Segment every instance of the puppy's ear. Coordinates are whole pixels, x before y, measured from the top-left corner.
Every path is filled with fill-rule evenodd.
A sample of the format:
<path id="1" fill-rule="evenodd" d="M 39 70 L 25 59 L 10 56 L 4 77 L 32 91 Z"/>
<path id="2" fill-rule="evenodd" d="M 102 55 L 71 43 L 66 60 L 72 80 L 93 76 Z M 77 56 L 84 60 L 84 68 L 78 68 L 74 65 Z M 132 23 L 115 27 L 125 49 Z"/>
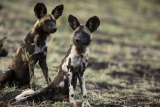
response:
<path id="1" fill-rule="evenodd" d="M 96 31 L 100 24 L 100 21 L 98 17 L 96 16 L 92 16 L 94 17 L 89 18 L 87 22 L 86 21 L 86 26 L 91 32 L 91 33 L 95 31 Z"/>
<path id="2" fill-rule="evenodd" d="M 4 42 L 7 38 L 8 37 L 3 37 L 5 38 L 0 39 L 0 44 L 3 44 Z"/>
<path id="3" fill-rule="evenodd" d="M 69 25 L 74 31 L 79 25 L 80 27 L 80 24 L 77 18 L 72 15 L 69 15 L 68 18 Z"/>
<path id="4" fill-rule="evenodd" d="M 7 50 L 3 48 L 4 49 L 0 50 L 1 52 L 0 53 L 0 57 L 4 57 L 8 55 L 8 51 Z"/>
<path id="5" fill-rule="evenodd" d="M 62 3 L 61 5 L 56 6 L 52 11 L 52 13 L 51 13 L 55 18 L 56 19 L 57 19 L 62 15 L 64 7 Z"/>
<path id="6" fill-rule="evenodd" d="M 35 16 L 39 19 L 45 15 L 47 14 L 47 9 L 43 3 L 37 3 L 34 8 L 34 10 Z"/>
<path id="7" fill-rule="evenodd" d="M 4 42 L 7 38 L 8 37 L 4 37 L 4 38 L 0 40 L 0 51 L 2 47 Z"/>

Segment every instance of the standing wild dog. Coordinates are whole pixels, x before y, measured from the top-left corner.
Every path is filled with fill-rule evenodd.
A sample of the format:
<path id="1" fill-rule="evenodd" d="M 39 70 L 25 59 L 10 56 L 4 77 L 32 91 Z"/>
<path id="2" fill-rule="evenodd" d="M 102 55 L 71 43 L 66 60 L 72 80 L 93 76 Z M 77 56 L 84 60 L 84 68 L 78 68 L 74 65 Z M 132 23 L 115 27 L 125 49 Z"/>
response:
<path id="1" fill-rule="evenodd" d="M 89 45 L 91 41 L 91 33 L 93 33 L 99 27 L 100 23 L 100 21 L 98 17 L 96 16 L 89 18 L 85 25 L 80 25 L 80 24 L 76 17 L 69 15 L 68 19 L 70 27 L 74 30 L 73 39 L 73 43 L 70 47 L 62 61 L 59 67 L 58 72 L 56 76 L 52 82 L 46 87 L 36 91 L 30 90 L 23 91 L 20 95 L 16 96 L 15 100 L 12 101 L 20 101 L 24 100 L 35 99 L 37 98 L 43 100 L 55 100 L 53 101 L 60 100 L 64 100 L 64 98 L 68 98 L 71 103 L 75 103 L 74 96 L 74 91 L 76 87 L 77 79 L 78 77 L 81 89 L 83 102 L 82 106 L 86 105 L 89 106 L 91 106 L 90 105 L 87 99 L 87 93 L 85 85 L 85 78 L 84 73 L 88 62 L 89 46 Z"/>
<path id="2" fill-rule="evenodd" d="M 4 37 L 4 38 L 0 40 L 0 57 L 4 57 L 8 55 L 8 51 L 4 48 L 2 48 L 5 40 L 6 40 L 7 37 Z"/>
<path id="3" fill-rule="evenodd" d="M 48 74 L 48 69 L 46 61 L 47 49 L 46 39 L 51 33 L 55 33 L 57 29 L 56 26 L 56 21 L 62 14 L 64 6 L 63 5 L 59 5 L 54 8 L 51 13 L 52 14 L 47 13 L 47 9 L 43 3 L 37 3 L 34 8 L 34 11 L 35 15 L 38 19 L 33 28 L 27 35 L 24 39 L 24 41 L 21 45 L 17 50 L 15 57 L 10 65 L 6 71 L 0 75 L 0 84 L 1 86 L 5 86 L 7 82 L 11 86 L 15 85 L 19 87 L 21 86 L 30 85 L 30 87 L 34 89 L 36 87 L 35 86 L 34 65 L 38 62 L 43 72 L 45 78 L 47 82 L 48 85 L 50 81 Z"/>

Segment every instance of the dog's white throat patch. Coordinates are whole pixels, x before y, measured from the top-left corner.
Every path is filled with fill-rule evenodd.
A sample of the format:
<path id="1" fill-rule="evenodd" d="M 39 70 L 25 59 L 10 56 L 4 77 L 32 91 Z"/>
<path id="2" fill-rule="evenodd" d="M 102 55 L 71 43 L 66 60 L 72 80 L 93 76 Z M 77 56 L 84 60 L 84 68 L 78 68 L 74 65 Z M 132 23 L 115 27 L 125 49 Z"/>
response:
<path id="1" fill-rule="evenodd" d="M 35 44 L 35 49 L 34 54 L 38 54 L 39 53 L 44 52 L 44 51 L 47 46 L 46 44 L 43 46 L 37 46 L 37 44 Z"/>
<path id="2" fill-rule="evenodd" d="M 39 53 L 44 52 L 44 51 L 47 46 L 46 42 L 45 40 L 45 44 L 42 46 L 38 46 L 37 43 L 37 39 L 39 35 L 36 35 L 34 39 L 34 43 L 35 49 L 34 50 L 34 54 L 38 54 Z M 46 54 L 46 53 L 45 52 L 45 54 Z"/>
<path id="3" fill-rule="evenodd" d="M 64 87 L 64 81 L 61 81 L 59 84 L 60 87 Z"/>
<path id="4" fill-rule="evenodd" d="M 62 65 L 62 67 L 63 71 L 67 72 L 69 70 L 67 69 L 69 58 L 71 58 L 71 65 L 76 68 L 77 67 L 83 65 L 84 62 L 86 67 L 88 63 L 87 60 L 88 60 L 89 48 L 87 47 L 85 52 L 83 54 L 79 55 L 77 53 L 74 46 L 72 46 L 71 51 L 68 56 L 67 58 L 66 56 L 66 60 Z"/>

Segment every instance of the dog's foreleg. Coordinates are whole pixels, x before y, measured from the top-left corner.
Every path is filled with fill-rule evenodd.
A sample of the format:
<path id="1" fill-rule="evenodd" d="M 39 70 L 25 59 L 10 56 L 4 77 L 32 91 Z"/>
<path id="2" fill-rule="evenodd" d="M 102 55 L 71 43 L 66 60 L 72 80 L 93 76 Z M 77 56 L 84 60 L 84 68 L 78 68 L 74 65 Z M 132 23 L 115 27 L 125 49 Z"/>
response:
<path id="1" fill-rule="evenodd" d="M 34 63 L 35 63 L 33 59 L 30 59 L 29 63 L 29 67 L 30 81 L 30 88 L 34 90 L 35 90 L 36 87 L 34 86 L 36 85 L 35 82 L 34 69 Z"/>
<path id="2" fill-rule="evenodd" d="M 68 75 L 69 89 L 69 102 L 71 103 L 75 103 L 74 96 L 74 90 L 72 82 L 73 76 L 73 67 L 71 65 L 71 58 L 69 58 L 68 65 Z"/>
<path id="3" fill-rule="evenodd" d="M 85 83 L 85 78 L 84 74 L 80 75 L 80 73 L 78 76 L 80 84 L 82 95 L 82 101 L 83 99 L 82 107 L 87 106 L 91 106 L 89 103 L 87 99 L 87 93 Z"/>
<path id="4" fill-rule="evenodd" d="M 72 65 L 71 64 L 71 58 L 69 58 L 68 63 L 68 67 L 67 65 L 68 71 L 68 76 L 69 90 L 69 102 L 75 104 L 74 96 L 74 92 L 73 81 L 72 83 L 73 79 L 73 71 L 74 69 Z"/>
<path id="5" fill-rule="evenodd" d="M 46 56 L 43 52 L 40 56 L 39 60 L 39 64 L 42 70 L 42 71 L 48 85 L 51 81 L 51 80 L 48 75 L 48 69 L 46 61 Z"/>
<path id="6" fill-rule="evenodd" d="M 69 99 L 70 103 L 75 103 L 74 96 L 74 90 L 72 82 L 73 74 L 73 72 L 69 70 L 68 76 L 69 80 Z"/>

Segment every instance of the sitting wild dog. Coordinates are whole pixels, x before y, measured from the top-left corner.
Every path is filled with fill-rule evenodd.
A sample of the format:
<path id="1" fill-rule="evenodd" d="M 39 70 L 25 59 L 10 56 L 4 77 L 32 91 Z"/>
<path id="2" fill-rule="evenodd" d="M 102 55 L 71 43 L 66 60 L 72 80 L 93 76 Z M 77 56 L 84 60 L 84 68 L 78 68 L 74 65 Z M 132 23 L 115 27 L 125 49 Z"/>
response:
<path id="1" fill-rule="evenodd" d="M 4 48 L 2 48 L 5 40 L 8 38 L 6 37 L 4 37 L 4 38 L 0 40 L 0 57 L 4 57 L 8 55 L 8 51 Z"/>
<path id="2" fill-rule="evenodd" d="M 34 69 L 34 65 L 38 62 L 43 72 L 43 74 L 46 80 L 47 84 L 51 81 L 48 75 L 48 69 L 46 61 L 47 51 L 47 46 L 46 42 L 47 38 L 51 33 L 55 33 L 57 29 L 56 26 L 56 20 L 62 15 L 64 7 L 63 5 L 59 5 L 54 8 L 51 13 L 52 14 L 47 13 L 47 9 L 43 3 L 37 3 L 34 8 L 34 11 L 35 15 L 38 19 L 33 28 L 26 36 L 24 39 L 24 40 L 20 47 L 18 48 L 14 58 L 12 62 L 6 71 L 0 75 L 0 84 L 2 87 L 6 85 L 6 83 L 10 86 L 11 86 L 15 85 L 19 87 L 24 86 L 30 85 L 30 88 L 35 88 L 35 82 Z"/>
<path id="3" fill-rule="evenodd" d="M 52 82 L 46 87 L 36 91 L 31 90 L 31 89 L 24 91 L 13 100 L 11 101 L 19 101 L 37 99 L 37 98 L 43 100 L 51 100 L 55 101 L 60 100 L 69 100 L 70 103 L 75 103 L 74 96 L 74 91 L 76 87 L 77 79 L 78 77 L 82 94 L 83 103 L 82 106 L 86 105 L 89 106 L 91 106 L 90 105 L 87 99 L 87 93 L 85 85 L 85 78 L 84 73 L 88 62 L 89 46 L 89 45 L 91 41 L 91 32 L 92 34 L 95 30 L 96 31 L 100 24 L 100 21 L 98 17 L 96 16 L 89 18 L 85 25 L 80 25 L 80 24 L 76 17 L 69 15 L 68 19 L 70 27 L 74 30 L 73 39 L 73 43 L 70 47 L 62 61 L 59 67 L 58 72 L 56 76 Z"/>

